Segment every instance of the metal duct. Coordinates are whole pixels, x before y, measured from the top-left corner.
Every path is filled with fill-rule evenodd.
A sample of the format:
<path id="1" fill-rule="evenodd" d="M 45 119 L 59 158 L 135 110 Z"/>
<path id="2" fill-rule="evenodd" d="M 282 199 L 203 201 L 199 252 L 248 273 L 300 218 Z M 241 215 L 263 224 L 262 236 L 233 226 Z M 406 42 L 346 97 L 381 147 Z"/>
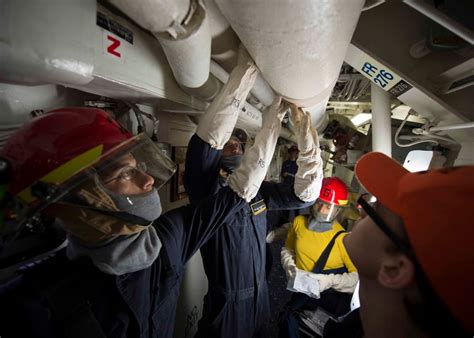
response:
<path id="1" fill-rule="evenodd" d="M 111 2 L 132 18 L 136 22 L 152 32 L 160 42 L 177 81 L 184 89 L 202 87 L 209 78 L 209 65 L 211 54 L 211 32 L 205 9 L 201 1 L 177 0 L 143 0 L 137 1 L 111 0 Z"/>
<path id="2" fill-rule="evenodd" d="M 265 79 L 275 91 L 289 100 L 303 107 L 310 107 L 313 117 L 313 123 L 320 121 L 325 111 L 325 107 L 338 76 L 347 48 L 356 26 L 361 11 L 365 1 L 361 0 L 348 1 L 344 0 L 302 0 L 298 1 L 282 0 L 215 0 L 217 4 L 257 64 Z"/>

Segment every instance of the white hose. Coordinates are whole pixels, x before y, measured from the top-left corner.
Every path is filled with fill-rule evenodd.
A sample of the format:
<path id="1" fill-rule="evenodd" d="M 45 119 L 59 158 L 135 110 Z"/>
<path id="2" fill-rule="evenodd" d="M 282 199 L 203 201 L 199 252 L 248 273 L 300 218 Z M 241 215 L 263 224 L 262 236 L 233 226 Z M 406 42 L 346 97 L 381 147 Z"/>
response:
<path id="1" fill-rule="evenodd" d="M 399 134 L 400 132 L 403 128 L 409 116 L 413 114 L 409 111 L 403 122 L 402 122 L 395 135 L 394 140 L 397 146 L 402 147 L 408 147 L 419 144 L 424 143 L 433 143 L 436 145 L 440 144 L 437 141 L 428 139 L 424 140 L 420 140 L 405 144 L 402 144 L 398 142 Z"/>

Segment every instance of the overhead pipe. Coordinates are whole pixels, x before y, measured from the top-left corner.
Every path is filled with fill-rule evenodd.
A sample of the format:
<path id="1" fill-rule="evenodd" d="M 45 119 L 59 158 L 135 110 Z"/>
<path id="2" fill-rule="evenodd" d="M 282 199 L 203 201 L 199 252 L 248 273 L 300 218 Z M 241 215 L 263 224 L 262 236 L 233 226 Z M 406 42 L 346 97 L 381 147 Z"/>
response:
<path id="1" fill-rule="evenodd" d="M 197 88 L 186 87 L 182 85 L 180 86 L 186 93 L 190 95 L 198 98 L 204 101 L 211 101 L 217 96 L 219 92 L 222 87 L 222 83 L 212 74 L 209 74 L 207 81 L 201 86 Z"/>
<path id="2" fill-rule="evenodd" d="M 111 2 L 144 28 L 152 32 L 159 41 L 171 67 L 173 73 L 177 81 L 184 90 L 190 88 L 191 95 L 203 96 L 207 98 L 216 94 L 219 88 L 215 84 L 214 80 L 208 81 L 209 75 L 209 63 L 211 55 L 211 36 L 210 27 L 205 8 L 201 1 L 191 0 L 139 0 L 135 1 L 121 0 L 111 0 Z M 208 95 L 214 89 L 214 94 Z"/>
<path id="3" fill-rule="evenodd" d="M 273 91 L 267 82 L 263 78 L 260 73 L 256 79 L 253 87 L 251 90 L 251 94 L 255 96 L 264 106 L 269 106 L 273 102 L 274 96 Z M 210 70 L 211 74 L 218 78 L 221 82 L 226 83 L 228 79 L 229 75 L 226 70 L 217 63 L 211 59 Z"/>
<path id="4" fill-rule="evenodd" d="M 453 33 L 459 37 L 466 41 L 472 46 L 474 43 L 474 32 L 460 24 L 434 7 L 421 0 L 403 0 L 404 3 L 416 10 L 425 16 L 429 18 Z"/>
<path id="5" fill-rule="evenodd" d="M 391 111 L 390 107 L 391 95 L 373 83 L 371 83 L 372 114 L 372 151 L 381 152 L 390 157 L 392 156 L 391 125 Z"/>
<path id="6" fill-rule="evenodd" d="M 215 0 L 219 8 L 243 43 L 261 71 L 264 78 L 275 91 L 287 99 L 311 112 L 313 124 L 321 125 L 333 87 L 336 82 L 349 44 L 365 1 L 361 0 L 348 1 L 344 0 L 325 1 L 321 0 L 302 0 L 298 1 L 282 0 Z"/>
<path id="7" fill-rule="evenodd" d="M 258 109 L 249 103 L 245 101 L 244 109 L 240 111 L 237 126 L 246 129 L 251 129 L 246 131 L 253 133 L 257 133 L 261 129 L 262 123 L 262 112 Z M 218 80 L 225 84 L 229 78 L 229 74 L 219 65 L 215 62 L 211 60 L 211 67 L 210 65 L 211 74 L 215 76 Z M 281 137 L 294 142 L 295 138 L 291 132 L 287 128 L 282 128 L 280 134 Z M 273 93 L 270 88 L 271 93 L 273 97 Z"/>
<path id="8" fill-rule="evenodd" d="M 255 96 L 258 100 L 266 106 L 270 105 L 273 101 L 274 95 L 273 91 L 269 85 L 259 73 L 250 94 Z M 327 125 L 328 119 L 324 115 L 326 103 L 325 103 L 311 107 L 306 107 L 306 110 L 309 111 L 312 116 L 312 122 L 316 129 L 321 133 Z M 226 70 L 225 70 L 218 64 L 215 61 L 211 60 L 210 70 L 211 74 L 221 81 L 223 83 L 227 82 L 229 75 Z M 285 138 L 293 141 L 290 130 L 282 129 L 282 133 L 281 136 Z M 256 110 L 258 109 L 251 106 Z M 245 104 L 249 105 L 251 104 L 247 103 Z M 322 110 L 323 114 L 320 113 Z"/>
<path id="9" fill-rule="evenodd" d="M 237 51 L 240 43 L 239 39 L 224 16 L 222 14 L 213 0 L 204 0 L 207 12 L 209 16 L 212 38 L 211 53 L 212 59 L 216 61 L 227 71 L 229 71 L 233 68 L 237 61 Z"/>

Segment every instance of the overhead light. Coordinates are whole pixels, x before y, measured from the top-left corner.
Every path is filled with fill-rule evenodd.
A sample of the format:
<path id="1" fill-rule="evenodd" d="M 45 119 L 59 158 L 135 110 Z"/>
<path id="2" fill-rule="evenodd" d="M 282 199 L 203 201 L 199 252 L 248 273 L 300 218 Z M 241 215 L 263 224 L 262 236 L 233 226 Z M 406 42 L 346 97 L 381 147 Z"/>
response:
<path id="1" fill-rule="evenodd" d="M 358 127 L 365 124 L 372 119 L 372 114 L 368 113 L 360 113 L 351 118 L 351 122 L 357 127 Z"/>

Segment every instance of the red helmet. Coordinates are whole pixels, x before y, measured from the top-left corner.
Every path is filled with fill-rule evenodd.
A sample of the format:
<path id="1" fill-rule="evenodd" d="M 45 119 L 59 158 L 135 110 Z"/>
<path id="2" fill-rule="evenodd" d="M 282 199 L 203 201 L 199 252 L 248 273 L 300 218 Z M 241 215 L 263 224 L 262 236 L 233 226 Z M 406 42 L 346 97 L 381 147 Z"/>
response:
<path id="1" fill-rule="evenodd" d="M 68 190 L 63 184 L 69 184 L 72 177 L 79 177 L 79 173 L 94 165 L 94 173 L 102 170 L 124 154 L 131 153 L 135 159 L 147 167 L 147 173 L 153 177 L 157 189 L 169 179 L 175 170 L 176 166 L 145 134 L 134 136 L 122 127 L 103 110 L 90 108 L 64 108 L 49 112 L 29 122 L 19 129 L 8 141 L 0 155 L 6 158 L 10 163 L 12 171 L 12 177 L 9 183 L 8 190 L 12 195 L 17 196 L 24 204 L 30 204 L 37 199 L 32 192 L 32 187 L 37 181 Z"/>
<path id="2" fill-rule="evenodd" d="M 336 177 L 332 177 L 328 178 L 324 178 L 322 183 L 322 187 L 320 193 L 319 200 L 331 204 L 338 206 L 345 206 L 348 202 L 348 193 L 349 195 L 348 189 L 345 183 L 340 179 Z"/>
<path id="3" fill-rule="evenodd" d="M 86 108 L 63 108 L 48 113 L 30 121 L 13 134 L 0 154 L 10 163 L 12 176 L 8 184 L 8 192 L 16 198 L 15 209 L 15 217 L 8 227 L 4 227 L 0 234 L 8 235 L 21 229 L 24 224 L 44 212 L 62 220 L 62 224 L 73 234 L 85 240 L 97 241 L 115 234 L 126 234 L 141 231 L 139 227 L 117 216 L 118 207 L 114 203 L 102 180 L 109 175 L 121 172 L 112 179 L 121 179 L 122 169 L 133 168 L 135 173 L 141 171 L 153 178 L 153 185 L 157 190 L 167 181 L 176 170 L 176 166 L 160 149 L 154 142 L 143 133 L 135 136 L 124 129 L 103 110 Z M 108 211 L 107 216 L 96 210 Z M 104 227 L 104 217 L 108 219 Z"/>
<path id="4" fill-rule="evenodd" d="M 12 195 L 19 195 L 25 202 L 29 202 L 30 187 L 42 178 L 51 183 L 61 183 L 68 179 L 82 169 L 96 162 L 104 153 L 133 137 L 103 110 L 90 108 L 64 108 L 49 112 L 27 123 L 14 133 L 2 150 L 1 155 L 8 159 L 11 165 L 13 174 L 8 189 Z"/>

